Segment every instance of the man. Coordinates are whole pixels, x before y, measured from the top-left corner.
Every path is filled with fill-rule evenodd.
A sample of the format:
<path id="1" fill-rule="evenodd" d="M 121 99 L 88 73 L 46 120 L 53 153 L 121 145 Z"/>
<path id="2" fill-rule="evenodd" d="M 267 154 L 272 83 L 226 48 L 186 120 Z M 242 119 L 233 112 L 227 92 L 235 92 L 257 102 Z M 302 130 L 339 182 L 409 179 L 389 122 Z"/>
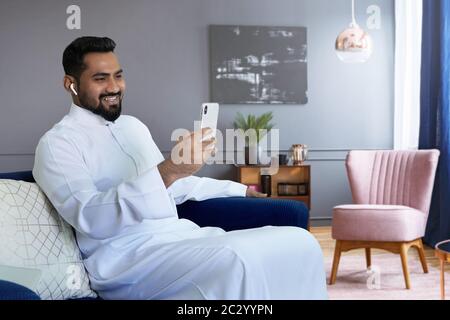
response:
<path id="1" fill-rule="evenodd" d="M 321 250 L 316 240 L 307 232 L 299 228 L 285 227 L 269 227 L 242 231 L 226 232 L 219 228 L 201 228 L 190 221 L 178 218 L 175 205 L 188 200 L 201 200 L 218 197 L 235 196 L 261 196 L 239 183 L 191 176 L 204 164 L 188 164 L 174 165 L 171 159 L 165 160 L 155 144 L 147 127 L 135 117 L 120 115 L 125 88 L 123 72 L 114 53 L 115 43 L 109 38 L 83 37 L 75 40 L 63 52 L 63 65 L 65 70 L 64 87 L 71 95 L 73 102 L 67 115 L 42 137 L 37 147 L 33 175 L 59 213 L 76 230 L 76 236 L 93 289 L 106 299 L 277 299 L 326 298 L 326 289 Z M 214 148 L 214 140 L 201 141 L 192 134 L 178 142 L 195 157 L 194 150 L 200 150 L 203 161 L 209 157 Z"/>

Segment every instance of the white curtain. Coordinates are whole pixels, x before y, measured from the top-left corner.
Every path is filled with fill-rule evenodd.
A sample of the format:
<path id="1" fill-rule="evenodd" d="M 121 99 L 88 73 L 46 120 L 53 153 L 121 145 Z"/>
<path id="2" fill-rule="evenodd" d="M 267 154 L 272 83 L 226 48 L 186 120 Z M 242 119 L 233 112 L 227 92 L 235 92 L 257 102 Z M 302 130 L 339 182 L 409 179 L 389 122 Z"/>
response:
<path id="1" fill-rule="evenodd" d="M 421 59 L 422 27 L 422 0 L 395 0 L 395 15 L 396 21 L 395 42 L 395 99 L 394 148 L 398 150 L 418 149 L 420 118 L 420 81 Z"/>

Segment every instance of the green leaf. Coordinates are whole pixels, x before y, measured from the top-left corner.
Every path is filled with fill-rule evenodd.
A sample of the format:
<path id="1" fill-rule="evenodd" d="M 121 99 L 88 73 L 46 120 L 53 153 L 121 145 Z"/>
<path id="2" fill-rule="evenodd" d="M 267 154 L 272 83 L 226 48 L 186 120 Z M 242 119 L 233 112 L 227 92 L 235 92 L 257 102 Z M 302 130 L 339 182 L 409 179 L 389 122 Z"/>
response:
<path id="1" fill-rule="evenodd" d="M 234 128 L 237 129 L 241 129 L 246 130 L 246 120 L 242 113 L 238 112 L 235 119 L 234 124 Z"/>
<path id="2" fill-rule="evenodd" d="M 250 114 L 245 117 L 241 112 L 237 112 L 234 123 L 234 129 L 241 129 L 245 131 L 249 129 L 255 129 L 257 134 L 257 139 L 258 143 L 265 135 L 264 134 L 260 134 L 259 130 L 263 129 L 267 129 L 267 132 L 271 130 L 274 126 L 274 124 L 270 122 L 273 120 L 273 112 L 267 112 L 258 117 L 254 115 Z"/>

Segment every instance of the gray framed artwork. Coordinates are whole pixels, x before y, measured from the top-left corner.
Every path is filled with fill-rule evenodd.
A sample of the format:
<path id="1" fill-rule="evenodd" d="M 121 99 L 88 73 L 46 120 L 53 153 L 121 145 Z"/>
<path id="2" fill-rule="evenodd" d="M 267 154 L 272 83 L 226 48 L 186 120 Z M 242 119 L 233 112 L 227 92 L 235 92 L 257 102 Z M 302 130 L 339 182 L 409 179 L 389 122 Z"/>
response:
<path id="1" fill-rule="evenodd" d="M 223 104 L 306 104 L 308 100 L 307 67 L 307 29 L 303 27 L 242 26 L 220 25 L 210 25 L 209 29 L 210 51 L 210 81 L 211 101 Z"/>

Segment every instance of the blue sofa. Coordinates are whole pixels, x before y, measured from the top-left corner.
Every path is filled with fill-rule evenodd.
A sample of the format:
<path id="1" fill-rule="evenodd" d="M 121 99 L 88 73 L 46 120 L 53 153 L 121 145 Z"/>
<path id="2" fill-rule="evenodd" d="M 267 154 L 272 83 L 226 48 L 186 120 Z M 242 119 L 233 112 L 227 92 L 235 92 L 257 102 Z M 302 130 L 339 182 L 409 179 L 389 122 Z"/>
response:
<path id="1" fill-rule="evenodd" d="M 255 228 L 271 225 L 274 226 L 294 226 L 307 229 L 309 220 L 309 212 L 306 206 L 301 202 L 289 200 L 246 198 L 237 198 L 231 197 L 214 199 L 199 202 L 193 201 L 188 201 L 178 206 L 177 207 L 180 218 L 189 219 L 202 227 L 207 226 L 212 226 L 219 227 L 227 231 Z M 0 280 L 0 300 L 40 299 L 38 296 L 30 290 L 17 284 L 12 283 Z M 0 179 L 5 179 L 20 180 L 30 182 L 34 181 L 31 171 L 21 171 L 23 172 L 0 173 Z"/>

